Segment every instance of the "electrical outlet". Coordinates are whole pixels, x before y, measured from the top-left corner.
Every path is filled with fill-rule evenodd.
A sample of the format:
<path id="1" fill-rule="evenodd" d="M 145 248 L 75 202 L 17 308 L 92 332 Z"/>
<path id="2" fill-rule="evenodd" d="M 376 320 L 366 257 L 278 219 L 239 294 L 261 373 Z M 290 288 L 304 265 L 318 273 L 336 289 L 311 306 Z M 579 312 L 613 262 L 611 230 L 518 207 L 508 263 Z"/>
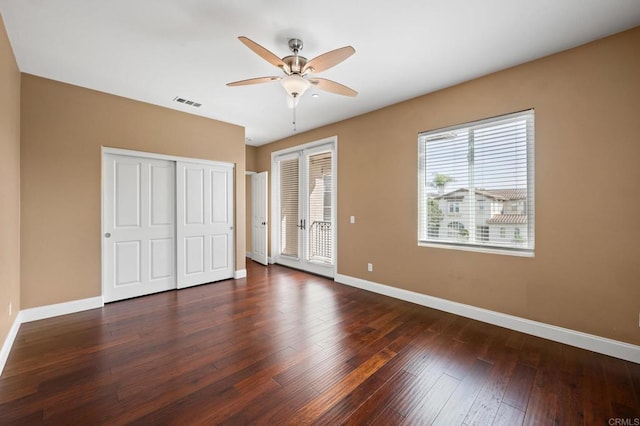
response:
<path id="1" fill-rule="evenodd" d="M 367 268 L 368 272 L 372 272 L 373 270 L 373 265 L 372 263 L 368 263 L 367 266 Z"/>

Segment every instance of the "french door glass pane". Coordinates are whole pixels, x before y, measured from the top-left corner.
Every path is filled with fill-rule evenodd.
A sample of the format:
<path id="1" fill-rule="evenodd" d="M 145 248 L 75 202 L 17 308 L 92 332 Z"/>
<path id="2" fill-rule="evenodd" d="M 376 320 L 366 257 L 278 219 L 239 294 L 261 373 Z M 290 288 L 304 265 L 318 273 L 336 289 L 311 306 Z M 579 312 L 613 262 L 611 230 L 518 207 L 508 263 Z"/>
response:
<path id="1" fill-rule="evenodd" d="M 298 235 L 299 213 L 299 162 L 297 158 L 280 161 L 280 228 L 281 232 L 280 245 L 280 254 L 294 257 L 298 257 Z"/>
<path id="2" fill-rule="evenodd" d="M 308 242 L 308 252 L 309 260 L 327 263 L 331 263 L 332 259 L 333 246 L 332 235 L 332 219 L 333 215 L 332 196 L 332 166 L 331 151 L 308 156 L 308 220 L 309 227 Z"/>

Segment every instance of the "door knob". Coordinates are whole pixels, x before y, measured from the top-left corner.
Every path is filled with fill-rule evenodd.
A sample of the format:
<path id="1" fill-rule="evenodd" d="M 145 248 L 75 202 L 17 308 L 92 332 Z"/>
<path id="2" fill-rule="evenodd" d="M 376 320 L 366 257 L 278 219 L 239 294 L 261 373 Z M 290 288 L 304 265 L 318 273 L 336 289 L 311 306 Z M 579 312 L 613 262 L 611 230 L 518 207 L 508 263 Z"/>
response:
<path id="1" fill-rule="evenodd" d="M 104 236 L 106 237 L 104 238 L 109 238 L 111 237 L 111 233 L 106 232 Z"/>

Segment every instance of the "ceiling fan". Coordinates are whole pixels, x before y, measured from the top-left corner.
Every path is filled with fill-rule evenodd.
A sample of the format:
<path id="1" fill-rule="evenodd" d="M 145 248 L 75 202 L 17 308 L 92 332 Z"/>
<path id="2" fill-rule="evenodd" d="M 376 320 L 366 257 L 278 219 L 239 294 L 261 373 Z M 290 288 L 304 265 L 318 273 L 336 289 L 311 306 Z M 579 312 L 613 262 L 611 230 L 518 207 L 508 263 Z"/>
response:
<path id="1" fill-rule="evenodd" d="M 303 47 L 302 40 L 295 38 L 289 40 L 288 45 L 293 55 L 280 58 L 262 46 L 246 37 L 240 35 L 239 40 L 255 53 L 271 64 L 281 69 L 284 73 L 285 77 L 275 76 L 261 77 L 227 83 L 227 86 L 237 86 L 267 83 L 279 80 L 291 99 L 290 106 L 295 107 L 303 94 L 312 86 L 331 93 L 353 97 L 357 95 L 356 91 L 346 86 L 331 80 L 316 77 L 311 75 L 328 69 L 342 62 L 355 53 L 355 48 L 348 46 L 333 50 L 309 60 L 299 54 Z"/>

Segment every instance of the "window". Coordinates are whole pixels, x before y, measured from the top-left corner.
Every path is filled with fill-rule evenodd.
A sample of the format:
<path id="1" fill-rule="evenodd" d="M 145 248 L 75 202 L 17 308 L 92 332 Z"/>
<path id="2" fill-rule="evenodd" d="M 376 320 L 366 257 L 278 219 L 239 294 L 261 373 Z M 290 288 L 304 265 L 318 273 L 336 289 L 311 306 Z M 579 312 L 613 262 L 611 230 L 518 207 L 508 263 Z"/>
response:
<path id="1" fill-rule="evenodd" d="M 521 112 L 423 133 L 418 136 L 419 156 L 419 209 L 418 241 L 420 245 L 443 246 L 492 252 L 526 255 L 533 255 L 534 245 L 534 110 Z M 513 239 L 505 237 L 505 228 L 514 229 Z M 486 202 L 491 209 L 483 208 Z"/>
<path id="2" fill-rule="evenodd" d="M 480 225 L 476 227 L 476 238 L 478 241 L 482 241 L 484 242 L 489 241 L 489 226 L 480 226 Z"/>
<path id="3" fill-rule="evenodd" d="M 452 222 L 448 224 L 448 231 L 447 236 L 448 238 L 463 239 L 467 233 L 465 233 L 465 229 L 463 224 L 459 222 Z"/>

